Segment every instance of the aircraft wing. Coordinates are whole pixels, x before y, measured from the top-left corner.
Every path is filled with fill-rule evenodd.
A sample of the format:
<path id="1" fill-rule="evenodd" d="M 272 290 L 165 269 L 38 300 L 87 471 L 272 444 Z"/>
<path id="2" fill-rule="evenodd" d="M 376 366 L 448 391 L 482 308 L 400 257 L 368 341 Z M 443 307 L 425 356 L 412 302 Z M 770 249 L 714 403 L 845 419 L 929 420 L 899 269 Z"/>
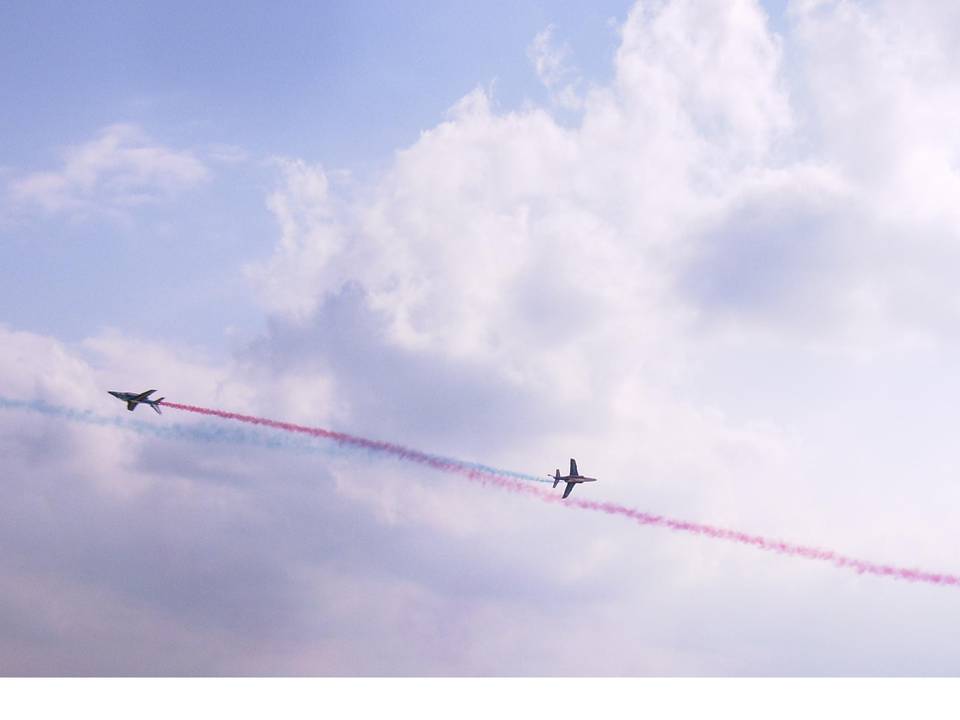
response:
<path id="1" fill-rule="evenodd" d="M 132 412 L 135 408 L 137 404 L 137 402 L 132 400 L 127 402 L 127 409 Z"/>
<path id="2" fill-rule="evenodd" d="M 145 400 L 153 393 L 157 390 L 153 389 L 144 392 L 136 396 L 136 400 L 139 401 Z"/>
<path id="3" fill-rule="evenodd" d="M 575 459 L 571 458 L 570 463 L 570 476 L 575 477 L 579 475 Z"/>
<path id="4" fill-rule="evenodd" d="M 572 482 L 566 483 L 566 487 L 562 497 L 564 499 L 568 497 L 572 491 L 575 485 L 576 484 Z"/>

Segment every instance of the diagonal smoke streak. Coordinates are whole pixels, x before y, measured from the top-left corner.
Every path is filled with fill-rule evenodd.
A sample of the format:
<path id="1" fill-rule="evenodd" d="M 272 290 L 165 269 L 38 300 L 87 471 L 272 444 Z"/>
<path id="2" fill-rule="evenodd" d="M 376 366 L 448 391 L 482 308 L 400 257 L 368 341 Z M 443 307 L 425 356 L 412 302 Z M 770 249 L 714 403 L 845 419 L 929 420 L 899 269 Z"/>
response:
<path id="1" fill-rule="evenodd" d="M 944 586 L 960 586 L 960 576 L 879 564 L 842 555 L 834 551 L 789 543 L 732 530 L 655 515 L 613 503 L 576 498 L 561 500 L 560 496 L 529 484 L 551 482 L 534 476 L 426 453 L 391 443 L 373 440 L 338 432 L 172 402 L 163 402 L 165 406 L 199 414 L 233 420 L 274 430 L 279 433 L 246 432 L 217 425 L 159 425 L 135 420 L 101 416 L 90 412 L 34 401 L 13 400 L 0 396 L 0 409 L 22 409 L 86 424 L 115 427 L 154 437 L 209 442 L 222 442 L 330 454 L 336 447 L 364 449 L 371 453 L 384 454 L 511 491 L 536 497 L 542 501 L 624 517 L 643 525 L 658 527 L 747 545 L 772 552 L 826 562 L 860 573 Z M 291 433 L 304 436 L 304 440 L 298 441 L 282 435 Z M 310 442 L 307 438 L 329 441 L 321 445 Z"/>
<path id="2" fill-rule="evenodd" d="M 860 573 L 943 586 L 960 587 L 960 576 L 885 565 L 846 556 L 831 550 L 789 543 L 743 532 L 651 514 L 613 503 L 579 499 L 561 500 L 559 494 L 551 493 L 522 481 L 528 480 L 543 481 L 533 476 L 504 472 L 499 470 L 426 453 L 391 443 L 364 438 L 330 430 L 305 426 L 235 413 L 164 401 L 165 406 L 199 414 L 217 417 L 330 440 L 342 445 L 360 448 L 463 476 L 471 480 L 536 497 L 542 501 L 625 517 L 642 525 L 658 527 L 737 543 L 780 554 L 825 562 Z"/>
<path id="3" fill-rule="evenodd" d="M 331 440 L 339 445 L 363 449 L 375 453 L 385 454 L 404 460 L 413 462 L 447 472 L 456 472 L 463 474 L 468 471 L 487 477 L 539 483 L 549 483 L 553 481 L 531 475 L 495 468 L 481 464 L 427 453 L 391 443 L 364 438 L 340 432 L 218 410 L 164 401 L 163 406 L 199 414 L 233 420 L 282 431 L 296 433 L 320 439 Z"/>
<path id="4" fill-rule="evenodd" d="M 236 444 L 269 448 L 279 448 L 328 455 L 342 453 L 355 444 L 336 442 L 336 437 L 315 433 L 301 433 L 301 438 L 284 431 L 289 428 L 278 428 L 259 423 L 267 432 L 226 427 L 220 424 L 160 424 L 142 421 L 132 418 L 99 415 L 91 411 L 50 404 L 40 400 L 32 401 L 16 400 L 0 396 L 0 409 L 25 410 L 84 424 L 105 427 L 115 427 L 143 435 L 169 439 Z M 552 481 L 530 475 L 492 467 L 482 464 L 435 456 L 430 456 L 441 462 L 474 468 L 482 473 L 513 478 L 530 482 L 547 483 Z M 173 403 L 163 402 L 164 407 L 178 407 Z M 377 448 L 367 447 L 373 453 Z"/>

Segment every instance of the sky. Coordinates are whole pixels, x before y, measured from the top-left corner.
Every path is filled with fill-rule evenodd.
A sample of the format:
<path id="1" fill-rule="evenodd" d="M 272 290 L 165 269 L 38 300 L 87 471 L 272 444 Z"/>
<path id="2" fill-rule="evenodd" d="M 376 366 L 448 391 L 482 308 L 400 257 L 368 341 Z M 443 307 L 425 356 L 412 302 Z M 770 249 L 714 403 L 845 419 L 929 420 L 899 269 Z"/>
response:
<path id="1" fill-rule="evenodd" d="M 729 676 L 955 675 L 960 664 L 955 588 L 898 581 L 549 504 L 380 455 L 169 410 L 129 412 L 104 391 L 157 389 L 170 400 L 323 427 L 540 477 L 574 458 L 597 483 L 574 490 L 580 496 L 912 568 L 960 574 L 958 462 L 953 434 L 960 416 L 960 308 L 954 283 L 960 266 L 960 93 L 955 82 L 960 12 L 952 3 L 822 0 L 647 0 L 636 3 L 284 3 L 279 6 L 169 3 L 8 4 L 0 8 L 0 138 L 0 598 L 0 675 Z"/>

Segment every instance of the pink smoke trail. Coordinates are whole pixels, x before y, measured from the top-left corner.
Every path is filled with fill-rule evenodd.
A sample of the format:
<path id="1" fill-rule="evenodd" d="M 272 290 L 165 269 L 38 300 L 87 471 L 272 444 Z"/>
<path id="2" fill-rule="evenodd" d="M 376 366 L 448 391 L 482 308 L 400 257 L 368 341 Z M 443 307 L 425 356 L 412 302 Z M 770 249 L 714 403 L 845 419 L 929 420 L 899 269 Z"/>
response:
<path id="1" fill-rule="evenodd" d="M 236 413 L 164 401 L 163 406 L 190 412 L 331 440 L 341 444 L 394 456 L 399 459 L 427 466 L 443 472 L 456 474 L 481 483 L 494 485 L 506 490 L 536 497 L 542 501 L 624 517 L 643 525 L 665 528 L 715 539 L 729 541 L 784 555 L 826 562 L 859 573 L 936 585 L 960 587 L 960 576 L 879 564 L 846 556 L 831 550 L 788 543 L 738 531 L 651 514 L 613 503 L 571 498 L 562 501 L 559 494 L 551 493 L 490 468 L 481 469 L 468 463 L 433 455 L 392 443 L 368 439 L 326 429 L 306 426 Z"/>

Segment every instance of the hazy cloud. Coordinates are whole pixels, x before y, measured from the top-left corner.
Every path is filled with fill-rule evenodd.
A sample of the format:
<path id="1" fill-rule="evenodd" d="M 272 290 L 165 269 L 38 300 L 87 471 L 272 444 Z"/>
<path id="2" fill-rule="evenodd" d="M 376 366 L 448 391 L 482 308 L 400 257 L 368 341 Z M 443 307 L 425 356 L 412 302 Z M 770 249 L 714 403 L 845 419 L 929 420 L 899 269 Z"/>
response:
<path id="1" fill-rule="evenodd" d="M 184 150 L 174 150 L 157 144 L 135 125 L 116 124 L 104 128 L 93 140 L 66 149 L 62 166 L 56 170 L 36 172 L 8 182 L 8 198 L 15 206 L 38 209 L 48 213 L 64 213 L 79 215 L 121 212 L 144 204 L 157 202 L 209 179 L 209 170 L 194 153 Z"/>
<path id="2" fill-rule="evenodd" d="M 581 80 L 576 70 L 568 64 L 569 46 L 557 44 L 554 38 L 555 27 L 549 24 L 545 29 L 536 35 L 527 52 L 540 80 L 551 93 L 554 102 L 563 108 L 572 109 L 579 109 L 583 102 L 577 91 L 577 87 Z"/>

